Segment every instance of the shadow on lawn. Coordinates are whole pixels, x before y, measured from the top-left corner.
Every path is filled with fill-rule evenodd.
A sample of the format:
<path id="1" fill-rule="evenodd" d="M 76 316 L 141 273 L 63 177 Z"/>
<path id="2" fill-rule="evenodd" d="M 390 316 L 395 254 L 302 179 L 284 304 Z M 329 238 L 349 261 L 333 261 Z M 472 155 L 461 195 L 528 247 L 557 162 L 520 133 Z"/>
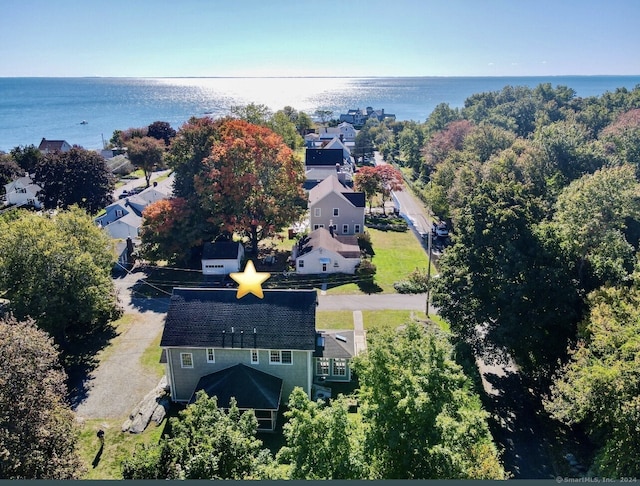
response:
<path id="1" fill-rule="evenodd" d="M 100 329 L 91 333 L 87 333 L 76 337 L 65 346 L 61 354 L 61 359 L 67 375 L 68 391 L 69 399 L 73 409 L 86 398 L 88 390 L 87 385 L 93 371 L 97 368 L 99 361 L 96 356 L 98 352 L 107 347 L 110 341 L 118 335 L 116 330 L 111 323 L 108 323 Z"/>

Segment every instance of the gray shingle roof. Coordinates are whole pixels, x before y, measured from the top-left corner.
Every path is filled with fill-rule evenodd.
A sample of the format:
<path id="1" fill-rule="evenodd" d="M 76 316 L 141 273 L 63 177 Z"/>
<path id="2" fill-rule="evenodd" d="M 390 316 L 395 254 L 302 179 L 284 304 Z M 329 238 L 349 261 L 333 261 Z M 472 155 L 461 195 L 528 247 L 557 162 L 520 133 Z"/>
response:
<path id="1" fill-rule="evenodd" d="M 346 258 L 358 258 L 362 255 L 357 241 L 357 237 L 353 235 L 339 235 L 331 236 L 331 232 L 324 228 L 318 228 L 310 233 L 299 241 L 299 251 L 298 256 L 303 255 L 315 249 L 320 248 L 332 251 L 341 255 Z"/>
<path id="2" fill-rule="evenodd" d="M 318 357 L 335 358 L 351 358 L 355 355 L 354 336 L 354 332 L 345 330 L 346 331 L 319 331 L 322 337 L 324 335 L 324 349 L 316 349 L 314 356 Z"/>
<path id="3" fill-rule="evenodd" d="M 305 154 L 305 166 L 331 166 L 335 167 L 336 163 L 342 165 L 343 161 L 343 149 L 311 149 L 307 148 Z"/>
<path id="4" fill-rule="evenodd" d="M 315 290 L 263 290 L 264 298 L 260 299 L 251 293 L 237 300 L 236 289 L 175 288 L 171 300 L 160 345 L 164 347 L 177 347 L 184 346 L 193 347 L 242 348 L 309 350 L 315 350 L 315 317 L 317 297 Z"/>
<path id="5" fill-rule="evenodd" d="M 206 242 L 203 248 L 202 259 L 229 259 L 234 260 L 238 258 L 240 243 L 231 241 L 221 241 L 213 243 Z"/>
<path id="6" fill-rule="evenodd" d="M 235 397 L 239 409 L 277 410 L 280 404 L 283 380 L 267 373 L 254 369 L 243 364 L 238 364 L 200 378 L 190 402 L 195 401 L 195 393 L 202 388 L 210 397 L 217 396 L 218 407 L 229 408 L 231 397 Z"/>

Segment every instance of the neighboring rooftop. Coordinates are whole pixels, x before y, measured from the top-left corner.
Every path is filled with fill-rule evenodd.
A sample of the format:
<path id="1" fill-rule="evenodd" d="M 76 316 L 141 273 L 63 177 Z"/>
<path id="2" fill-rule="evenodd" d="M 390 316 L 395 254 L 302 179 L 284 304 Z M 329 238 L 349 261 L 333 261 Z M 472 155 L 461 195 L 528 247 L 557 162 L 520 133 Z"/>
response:
<path id="1" fill-rule="evenodd" d="M 310 233 L 299 241 L 299 249 L 298 256 L 301 256 L 317 248 L 321 248 L 332 251 L 339 254 L 345 258 L 359 258 L 361 254 L 356 235 L 331 235 L 330 231 L 324 228 L 318 228 Z"/>

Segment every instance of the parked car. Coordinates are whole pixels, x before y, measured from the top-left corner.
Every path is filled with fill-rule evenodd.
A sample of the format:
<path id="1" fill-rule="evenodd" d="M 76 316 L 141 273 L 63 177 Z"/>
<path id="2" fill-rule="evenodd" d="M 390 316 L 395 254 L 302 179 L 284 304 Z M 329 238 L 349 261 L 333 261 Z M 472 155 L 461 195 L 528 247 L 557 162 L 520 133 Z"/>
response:
<path id="1" fill-rule="evenodd" d="M 434 221 L 432 228 L 432 232 L 435 236 L 446 237 L 449 235 L 448 227 L 447 226 L 445 222 L 435 223 Z"/>

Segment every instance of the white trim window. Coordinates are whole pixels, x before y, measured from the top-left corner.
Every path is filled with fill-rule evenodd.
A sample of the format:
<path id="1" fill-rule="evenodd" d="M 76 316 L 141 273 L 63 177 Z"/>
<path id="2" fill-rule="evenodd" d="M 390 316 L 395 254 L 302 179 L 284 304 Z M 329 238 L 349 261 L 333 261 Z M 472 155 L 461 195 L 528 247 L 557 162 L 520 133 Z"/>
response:
<path id="1" fill-rule="evenodd" d="M 257 349 L 251 349 L 250 352 L 250 360 L 251 364 L 259 364 L 259 354 Z"/>
<path id="2" fill-rule="evenodd" d="M 214 348 L 206 348 L 207 358 L 207 363 L 215 363 L 215 355 Z"/>
<path id="3" fill-rule="evenodd" d="M 335 376 L 346 376 L 346 359 L 342 358 L 333 358 L 332 374 Z"/>
<path id="4" fill-rule="evenodd" d="M 298 262 L 298 268 L 304 268 L 304 261 L 303 259 L 299 259 Z"/>
<path id="5" fill-rule="evenodd" d="M 339 217 L 339 208 L 333 208 L 333 216 L 335 217 Z"/>
<path id="6" fill-rule="evenodd" d="M 349 225 L 347 224 L 343 224 L 342 231 L 343 234 L 348 234 L 349 230 Z"/>
<path id="7" fill-rule="evenodd" d="M 316 363 L 316 375 L 319 376 L 328 376 L 329 374 L 330 366 L 330 362 L 329 358 L 317 358 Z"/>
<path id="8" fill-rule="evenodd" d="M 181 368 L 193 368 L 193 357 L 192 353 L 180 353 Z"/>
<path id="9" fill-rule="evenodd" d="M 314 217 L 321 217 L 321 208 L 314 208 Z"/>
<path id="10" fill-rule="evenodd" d="M 289 365 L 293 364 L 292 361 L 292 351 L 288 350 L 270 350 L 269 355 L 269 364 L 284 365 Z"/>
<path id="11" fill-rule="evenodd" d="M 354 228 L 354 232 L 355 234 L 359 234 L 361 232 L 361 228 L 360 224 L 355 224 Z"/>

